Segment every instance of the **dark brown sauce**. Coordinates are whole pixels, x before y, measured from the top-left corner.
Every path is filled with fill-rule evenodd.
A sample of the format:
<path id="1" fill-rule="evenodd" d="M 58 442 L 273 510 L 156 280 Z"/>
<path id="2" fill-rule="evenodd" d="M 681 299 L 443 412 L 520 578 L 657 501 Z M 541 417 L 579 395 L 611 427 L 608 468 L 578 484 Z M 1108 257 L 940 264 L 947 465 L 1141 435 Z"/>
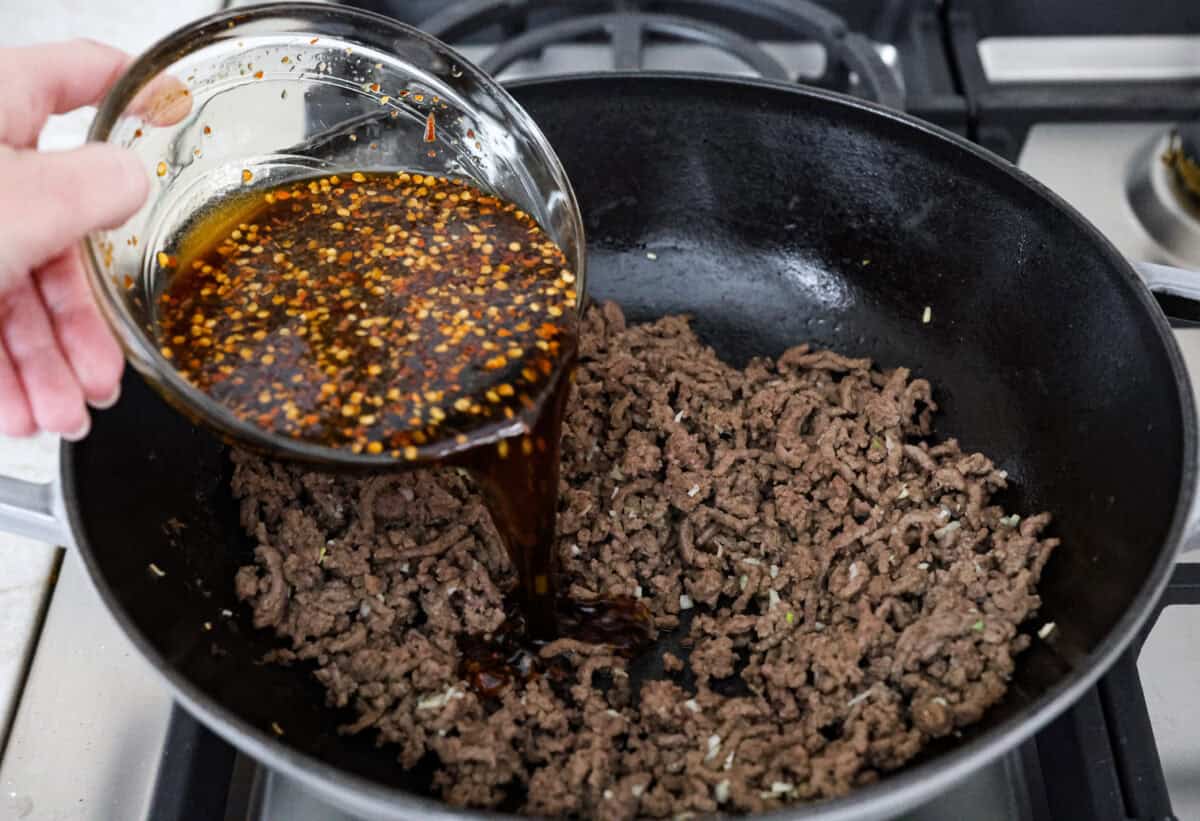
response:
<path id="1" fill-rule="evenodd" d="M 577 344 L 575 279 L 562 252 L 534 221 L 515 206 L 459 181 L 413 174 L 354 174 L 297 181 L 241 198 L 207 216 L 174 251 L 158 253 L 159 264 L 179 269 L 160 298 L 160 345 L 184 377 L 245 420 L 277 433 L 337 448 L 430 464 L 442 461 L 473 471 L 518 575 L 518 585 L 505 625 L 493 636 L 463 643 L 462 673 L 481 694 L 495 695 L 508 684 L 550 669 L 538 661 L 537 648 L 560 636 L 607 645 L 630 657 L 646 645 L 654 633 L 647 609 L 634 599 L 573 602 L 558 592 L 555 540 L 562 421 L 573 374 Z M 515 422 L 522 433 L 495 441 L 498 427 Z"/>
<path id="2" fill-rule="evenodd" d="M 473 471 L 519 579 L 518 600 L 532 637 L 547 639 L 556 636 L 557 560 L 555 539 L 560 467 L 560 443 L 562 422 L 574 367 L 574 342 L 572 338 L 555 382 L 551 384 L 528 434 L 508 444 L 503 457 L 498 448 L 482 447 L 469 450 L 455 461 Z"/>
<path id="3" fill-rule="evenodd" d="M 438 444 L 458 444 L 531 416 L 560 363 L 570 357 L 562 343 L 574 337 L 578 296 L 564 254 L 528 214 L 463 182 L 415 174 L 354 174 L 296 181 L 241 197 L 213 211 L 184 237 L 177 250 L 157 253 L 160 265 L 178 269 L 159 298 L 160 349 L 185 378 L 244 420 L 280 434 L 336 448 L 412 461 L 441 455 Z"/>
<path id="4" fill-rule="evenodd" d="M 631 659 L 649 645 L 655 632 L 648 610 L 639 600 L 629 597 L 617 597 L 584 602 L 559 595 L 554 601 L 557 636 L 537 638 L 527 624 L 523 607 L 512 602 L 507 609 L 507 618 L 495 634 L 486 637 L 468 636 L 459 639 L 461 657 L 459 673 L 480 696 L 496 698 L 512 683 L 527 681 L 535 675 L 544 674 L 553 678 L 565 675 L 565 670 L 552 659 L 542 659 L 538 651 L 554 637 L 565 637 L 591 644 L 606 644 L 617 655 Z"/>
<path id="5" fill-rule="evenodd" d="M 559 589 L 555 523 L 557 514 L 562 422 L 573 378 L 575 348 L 571 347 L 558 379 L 549 388 L 530 433 L 502 460 L 492 448 L 476 448 L 455 460 L 473 471 L 518 576 L 518 587 L 510 599 L 506 620 L 491 637 L 470 637 L 460 642 L 460 674 L 483 697 L 497 697 L 511 682 L 527 680 L 534 675 L 562 673 L 561 669 L 539 658 L 537 650 L 554 639 L 566 637 L 588 643 L 609 645 L 617 654 L 632 658 L 650 643 L 655 633 L 648 609 L 638 600 L 624 596 L 583 602 L 569 598 Z"/>

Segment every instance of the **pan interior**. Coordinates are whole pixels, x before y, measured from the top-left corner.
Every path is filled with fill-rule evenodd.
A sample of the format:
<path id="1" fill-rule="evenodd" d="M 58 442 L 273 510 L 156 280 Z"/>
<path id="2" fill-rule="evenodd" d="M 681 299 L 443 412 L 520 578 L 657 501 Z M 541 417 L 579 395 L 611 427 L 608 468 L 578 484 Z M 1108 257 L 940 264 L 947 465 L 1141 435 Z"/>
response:
<path id="1" fill-rule="evenodd" d="M 634 321 L 682 311 L 691 314 L 703 339 L 733 363 L 807 341 L 889 366 L 905 365 L 934 384 L 938 433 L 990 454 L 1012 479 L 1003 503 L 1020 513 L 1051 509 L 1062 544 L 1044 575 L 1042 619 L 1058 623 L 1056 643 L 1037 642 L 1021 657 L 1009 694 L 967 737 L 1013 720 L 1042 693 L 1077 669 L 1134 603 L 1166 542 L 1183 476 L 1184 406 L 1160 325 L 1116 257 L 1087 227 L 1005 170 L 931 133 L 831 98 L 792 89 L 699 79 L 612 76 L 521 85 L 513 91 L 557 149 L 580 199 L 589 239 L 591 296 L 620 301 Z M 252 557 L 228 488 L 229 468 L 225 447 L 183 421 L 131 375 L 120 404 L 98 417 L 92 436 L 67 451 L 65 475 L 83 548 L 131 627 L 203 694 L 258 728 L 286 720 L 288 744 L 330 764 L 393 787 L 427 793 L 430 768 L 404 773 L 366 737 L 342 737 L 335 729 L 347 717 L 324 707 L 322 689 L 302 672 L 260 663 L 274 637 L 255 631 L 233 595 L 233 574 Z"/>

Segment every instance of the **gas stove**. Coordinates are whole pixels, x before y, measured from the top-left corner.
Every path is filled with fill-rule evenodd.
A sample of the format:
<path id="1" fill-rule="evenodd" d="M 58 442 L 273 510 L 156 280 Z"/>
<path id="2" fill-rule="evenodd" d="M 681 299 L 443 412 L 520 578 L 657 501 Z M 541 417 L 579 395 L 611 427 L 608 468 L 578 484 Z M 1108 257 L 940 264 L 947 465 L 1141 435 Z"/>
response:
<path id="1" fill-rule="evenodd" d="M 817 85 L 871 99 L 959 133 L 1015 162 L 1081 210 L 1130 258 L 1200 269 L 1200 198 L 1191 189 L 1180 159 L 1200 144 L 1200 8 L 1119 0 L 1084 6 L 1069 0 L 754 0 L 358 0 L 352 4 L 397 17 L 445 39 L 502 80 L 614 69 L 664 69 L 753 76 Z M 0 818 L 326 820 L 357 821 L 229 747 L 179 709 L 100 604 L 75 556 L 66 552 L 0 766 Z M 1183 557 L 1156 620 L 1107 676 L 1070 711 L 1018 749 L 904 819 L 1157 821 L 1200 817 L 1200 790 L 1192 776 L 1200 762 L 1200 707 L 1193 698 L 1200 670 L 1200 590 L 1200 568 Z M 1200 365 L 1200 330 L 1180 329 L 1179 337 L 1193 374 Z M 1167 304 L 1170 313 L 1188 314 L 1185 304 Z"/>

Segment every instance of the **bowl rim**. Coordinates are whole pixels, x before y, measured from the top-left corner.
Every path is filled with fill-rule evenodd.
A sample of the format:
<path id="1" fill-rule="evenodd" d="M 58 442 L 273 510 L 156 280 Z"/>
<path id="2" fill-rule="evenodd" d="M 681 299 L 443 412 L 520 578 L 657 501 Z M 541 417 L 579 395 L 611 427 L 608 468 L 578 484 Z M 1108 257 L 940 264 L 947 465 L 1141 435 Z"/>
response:
<path id="1" fill-rule="evenodd" d="M 580 313 L 586 300 L 586 238 L 580 206 L 561 160 L 535 121 L 500 83 L 446 43 L 410 25 L 374 12 L 321 2 L 276 2 L 215 13 L 195 20 L 166 35 L 132 61 L 101 102 L 87 134 L 87 141 L 106 141 L 121 112 L 153 78 L 179 60 L 210 45 L 220 33 L 238 29 L 240 25 L 280 19 L 304 18 L 318 24 L 333 22 L 371 27 L 373 36 L 420 42 L 448 59 L 503 107 L 503 112 L 533 145 L 534 153 L 543 161 L 556 189 L 565 196 L 569 233 L 575 240 L 566 252 L 573 256 Z M 521 433 L 546 397 L 544 390 L 536 398 L 535 407 L 514 421 L 502 420 L 473 429 L 467 446 L 449 438 L 418 446 L 415 461 L 383 454 L 359 453 L 275 433 L 241 418 L 183 378 L 115 297 L 105 280 L 116 274 L 104 269 L 98 231 L 83 238 L 81 250 L 89 286 L 104 318 L 125 353 L 126 359 L 165 401 L 194 422 L 214 430 L 222 439 L 293 461 L 339 469 L 377 470 L 430 462 L 471 447 Z"/>

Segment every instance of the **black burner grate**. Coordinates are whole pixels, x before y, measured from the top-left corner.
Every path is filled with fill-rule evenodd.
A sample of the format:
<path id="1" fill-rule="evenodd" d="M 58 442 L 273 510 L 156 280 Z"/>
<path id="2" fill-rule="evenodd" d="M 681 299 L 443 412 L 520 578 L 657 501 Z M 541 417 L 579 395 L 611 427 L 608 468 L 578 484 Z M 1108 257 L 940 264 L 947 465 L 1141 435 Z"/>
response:
<path id="1" fill-rule="evenodd" d="M 701 43 L 721 49 L 731 54 L 765 78 L 779 80 L 788 80 L 785 67 L 755 43 L 725 28 L 673 15 L 650 14 L 629 12 L 582 16 L 557 22 L 529 30 L 506 41 L 481 62 L 480 67 L 491 74 L 497 74 L 515 62 L 539 51 L 546 46 L 600 33 L 611 39 L 613 51 L 613 68 L 617 70 L 635 70 L 643 68 L 644 45 L 648 35 L 664 35 L 682 40 Z M 431 33 L 437 33 L 431 24 Z"/>
<path id="2" fill-rule="evenodd" d="M 1200 4 L 1115 2 L 1089 4 L 1084 14 L 1072 3 L 1055 3 L 1042 0 L 945 0 L 946 32 L 961 91 L 968 104 L 968 137 L 1014 162 L 1032 126 L 1042 122 L 1190 121 L 1200 118 L 1200 79 L 1186 78 L 1152 80 L 1095 80 L 998 83 L 990 82 L 979 53 L 979 41 L 994 37 L 1200 34 Z"/>
<path id="3" fill-rule="evenodd" d="M 481 66 L 493 74 L 522 58 L 537 54 L 546 46 L 600 35 L 614 44 L 614 69 L 637 69 L 643 67 L 643 49 L 650 35 L 701 43 L 722 49 L 765 77 L 780 80 L 788 79 L 783 66 L 752 39 L 770 31 L 771 39 L 819 42 L 827 51 L 826 73 L 813 84 L 845 90 L 895 108 L 904 108 L 905 97 L 896 74 L 885 63 L 869 38 L 850 30 L 842 17 L 808 0 L 757 0 L 751 4 L 738 0 L 572 0 L 460 0 L 418 22 L 421 28 L 450 43 L 480 42 L 485 32 L 499 30 L 502 42 Z M 387 0 L 366 4 L 404 19 L 409 3 Z"/>
<path id="4" fill-rule="evenodd" d="M 956 84 L 942 23 L 942 0 L 341 0 L 348 4 L 382 13 L 426 30 L 453 45 L 497 48 L 482 64 L 492 73 L 524 57 L 536 57 L 546 46 L 577 41 L 613 43 L 613 66 L 628 71 L 642 67 L 645 47 L 652 38 L 708 44 L 729 54 L 762 76 L 781 79 L 782 67 L 760 43 L 819 43 L 826 51 L 823 76 L 801 80 L 809 84 L 849 93 L 906 111 L 962 134 L 967 132 L 967 105 Z"/>

